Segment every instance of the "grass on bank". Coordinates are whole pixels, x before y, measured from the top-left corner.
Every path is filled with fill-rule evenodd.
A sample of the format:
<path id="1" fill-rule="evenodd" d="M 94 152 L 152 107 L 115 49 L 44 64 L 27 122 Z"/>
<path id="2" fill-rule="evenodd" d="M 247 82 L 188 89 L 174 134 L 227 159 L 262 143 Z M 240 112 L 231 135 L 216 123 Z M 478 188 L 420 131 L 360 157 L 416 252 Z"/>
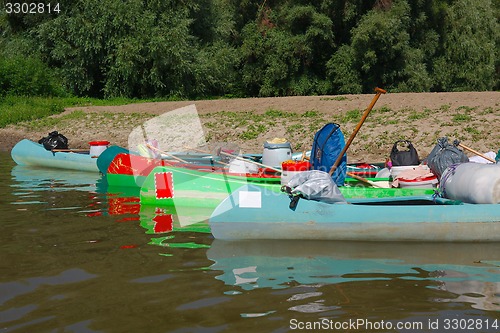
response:
<path id="1" fill-rule="evenodd" d="M 10 124 L 16 124 L 22 122 L 44 119 L 52 115 L 58 114 L 63 112 L 66 107 L 92 106 L 97 106 L 120 105 L 136 103 L 167 101 L 168 99 L 156 100 L 158 99 L 144 100 L 130 99 L 122 98 L 104 99 L 73 97 L 36 97 L 14 96 L 9 95 L 0 97 L 0 128 L 3 128 Z"/>

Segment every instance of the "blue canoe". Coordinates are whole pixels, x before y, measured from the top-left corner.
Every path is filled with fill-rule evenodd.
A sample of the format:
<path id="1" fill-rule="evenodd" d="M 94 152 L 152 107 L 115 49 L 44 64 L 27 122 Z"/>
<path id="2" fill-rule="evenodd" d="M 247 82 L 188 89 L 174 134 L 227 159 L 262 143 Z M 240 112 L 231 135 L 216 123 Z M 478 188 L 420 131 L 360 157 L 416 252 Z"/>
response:
<path id="1" fill-rule="evenodd" d="M 211 231 L 216 239 L 234 240 L 249 239 L 313 239 L 363 241 L 468 241 L 473 242 L 500 241 L 500 204 L 471 204 L 430 196 L 383 198 L 348 199 L 348 203 L 331 204 L 303 199 L 299 201 L 295 211 L 289 208 L 290 200 L 286 194 L 277 193 L 255 185 L 245 185 L 237 190 L 224 200 L 214 211 L 209 220 Z"/>
<path id="2" fill-rule="evenodd" d="M 46 150 L 41 144 L 25 139 L 23 139 L 14 146 L 11 152 L 12 159 L 19 165 L 23 165 L 48 168 L 65 169 L 83 171 L 98 172 L 97 162 L 97 158 L 92 158 L 88 151 L 78 152 L 54 152 Z"/>

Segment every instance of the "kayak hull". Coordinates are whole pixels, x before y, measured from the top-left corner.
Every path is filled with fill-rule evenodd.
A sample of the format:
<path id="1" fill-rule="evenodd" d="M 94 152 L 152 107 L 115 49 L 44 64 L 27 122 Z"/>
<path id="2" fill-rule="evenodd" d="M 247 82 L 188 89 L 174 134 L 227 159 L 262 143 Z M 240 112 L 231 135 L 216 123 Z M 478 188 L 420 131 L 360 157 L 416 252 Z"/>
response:
<path id="1" fill-rule="evenodd" d="M 425 196 L 350 200 L 350 204 L 331 204 L 301 199 L 294 211 L 289 208 L 290 199 L 285 195 L 278 195 L 258 186 L 248 185 L 239 189 L 221 203 L 214 211 L 209 221 L 212 233 L 215 238 L 229 240 L 252 239 L 293 239 L 367 241 L 468 241 L 473 242 L 500 241 L 500 205 L 474 204 L 465 204 L 450 200 Z"/>
<path id="2" fill-rule="evenodd" d="M 80 171 L 97 172 L 99 171 L 96 163 L 97 159 L 90 156 L 89 152 L 54 152 L 46 150 L 41 144 L 25 139 L 23 139 L 14 146 L 11 152 L 12 159 L 19 165 L 49 168 L 60 169 L 76 170 Z"/>

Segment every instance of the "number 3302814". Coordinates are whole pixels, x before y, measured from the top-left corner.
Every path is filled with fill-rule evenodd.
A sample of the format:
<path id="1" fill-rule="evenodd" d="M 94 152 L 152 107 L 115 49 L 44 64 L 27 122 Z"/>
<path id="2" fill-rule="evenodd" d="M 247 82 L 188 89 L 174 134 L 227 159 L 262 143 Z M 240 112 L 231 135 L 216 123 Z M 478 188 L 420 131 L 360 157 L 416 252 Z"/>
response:
<path id="1" fill-rule="evenodd" d="M 56 13 L 60 13 L 60 7 L 59 3 L 52 4 L 50 3 L 11 3 L 9 2 L 5 4 L 5 12 L 8 14 L 31 14 Z"/>

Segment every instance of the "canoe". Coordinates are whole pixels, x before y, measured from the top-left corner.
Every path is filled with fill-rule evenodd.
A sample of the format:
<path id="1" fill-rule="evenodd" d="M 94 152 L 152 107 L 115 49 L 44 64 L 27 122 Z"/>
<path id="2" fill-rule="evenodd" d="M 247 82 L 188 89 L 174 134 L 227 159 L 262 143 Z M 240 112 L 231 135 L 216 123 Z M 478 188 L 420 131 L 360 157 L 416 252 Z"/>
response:
<path id="1" fill-rule="evenodd" d="M 155 166 L 176 165 L 182 165 L 184 160 L 187 167 L 209 170 L 224 170 L 225 164 L 219 163 L 220 157 L 213 158 L 210 154 L 191 152 L 172 152 L 160 159 L 156 159 L 129 152 L 121 151 L 114 154 L 108 154 L 104 153 L 99 158 L 98 164 L 101 172 L 106 175 L 109 186 L 115 187 L 141 187 L 145 179 Z M 262 155 L 254 154 L 246 154 L 245 157 L 253 161 L 258 161 Z M 279 183 L 279 175 L 275 176 Z"/>
<path id="2" fill-rule="evenodd" d="M 76 170 L 81 171 L 98 172 L 97 162 L 97 158 L 92 158 L 88 151 L 76 152 L 54 152 L 46 150 L 41 144 L 25 139 L 23 139 L 15 145 L 11 151 L 11 157 L 18 165 L 22 165 L 39 167 L 50 168 Z"/>
<path id="3" fill-rule="evenodd" d="M 255 185 L 251 184 L 241 187 L 226 198 L 212 213 L 209 222 L 213 236 L 217 239 L 235 240 L 248 239 L 312 239 L 366 241 L 500 241 L 500 204 L 469 204 L 433 196 L 416 196 L 385 198 L 348 199 L 348 203 L 330 204 L 316 201 L 301 199 L 294 211 L 289 208 L 290 200 L 288 196 Z"/>
<path id="4" fill-rule="evenodd" d="M 97 159 L 96 163 L 99 170 L 101 174 L 106 175 L 109 166 L 116 157 L 117 155 L 121 153 L 128 154 L 129 150 L 125 148 L 118 146 L 114 145 L 110 145 L 106 150 L 101 153 Z"/>
<path id="5" fill-rule="evenodd" d="M 215 208 L 230 194 L 246 184 L 258 184 L 274 193 L 280 193 L 281 184 L 280 178 L 272 174 L 240 174 L 227 172 L 223 169 L 210 170 L 194 167 L 189 168 L 184 165 L 174 166 L 155 166 L 142 184 L 140 195 L 142 205 L 173 206 L 208 207 Z M 431 194 L 435 193 L 433 189 L 369 188 L 362 186 L 340 187 L 343 195 L 350 198 L 385 197 Z"/>
<path id="6" fill-rule="evenodd" d="M 230 173 L 225 170 L 220 168 L 212 170 L 208 168 L 196 166 L 188 167 L 184 164 L 179 166 L 167 165 L 154 167 L 144 181 L 140 192 L 141 204 L 147 205 L 166 206 L 181 206 L 214 208 L 228 196 L 232 192 L 249 182 L 262 184 L 260 185 L 272 188 L 279 192 L 280 184 L 280 178 L 274 175 L 258 174 L 248 174 Z"/>
<path id="7" fill-rule="evenodd" d="M 134 154 L 120 152 L 116 155 L 110 163 L 105 173 L 108 185 L 111 187 L 133 187 L 140 188 L 143 184 L 146 178 L 152 171 L 155 167 L 162 166 L 177 165 L 180 167 L 191 168 L 203 171 L 221 170 L 223 169 L 210 162 L 210 159 L 206 159 L 200 163 L 200 157 L 195 157 L 193 164 L 186 164 L 170 159 L 155 159 Z"/>
<path id="8" fill-rule="evenodd" d="M 184 163 L 172 158 L 155 159 L 128 152 L 124 149 L 111 146 L 99 156 L 97 163 L 100 171 L 104 174 L 110 187 L 141 187 L 147 177 L 156 166 L 184 166 L 189 168 L 207 172 L 227 172 L 225 165 L 218 163 L 218 158 L 212 158 L 212 155 L 199 153 L 183 152 L 172 152 L 167 155 L 174 156 L 189 163 Z M 380 166 L 376 164 L 356 163 L 348 166 L 348 172 L 365 177 L 373 177 L 380 169 Z M 261 169 L 259 174 L 264 176 L 267 182 L 281 183 L 280 175 L 271 169 Z M 247 154 L 243 157 L 255 162 L 259 162 L 262 155 L 256 154 Z M 346 184 L 356 185 L 360 182 L 349 177 L 346 178 Z M 302 153 L 292 155 L 292 158 L 300 159 Z M 389 179 L 376 179 L 383 182 Z M 376 180 L 374 179 L 368 178 L 368 180 Z"/>

